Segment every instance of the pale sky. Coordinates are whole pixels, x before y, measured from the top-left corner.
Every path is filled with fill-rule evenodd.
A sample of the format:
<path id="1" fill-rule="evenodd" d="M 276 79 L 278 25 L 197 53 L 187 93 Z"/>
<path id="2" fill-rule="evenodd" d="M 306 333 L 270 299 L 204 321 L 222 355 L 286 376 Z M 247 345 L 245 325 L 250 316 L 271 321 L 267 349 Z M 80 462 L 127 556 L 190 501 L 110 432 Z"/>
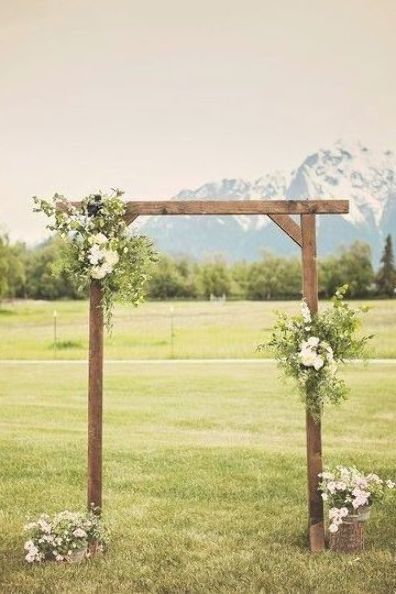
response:
<path id="1" fill-rule="evenodd" d="M 340 137 L 360 140 L 370 147 L 396 150 L 396 0 L 191 0 L 0 0 L 0 225 L 15 238 L 37 240 L 43 233 L 44 219 L 31 213 L 31 195 L 52 196 L 56 191 L 74 199 L 96 190 L 117 186 L 127 191 L 128 198 L 169 198 L 181 189 L 226 177 L 256 178 L 275 169 L 292 169 L 317 148 L 332 144 Z"/>

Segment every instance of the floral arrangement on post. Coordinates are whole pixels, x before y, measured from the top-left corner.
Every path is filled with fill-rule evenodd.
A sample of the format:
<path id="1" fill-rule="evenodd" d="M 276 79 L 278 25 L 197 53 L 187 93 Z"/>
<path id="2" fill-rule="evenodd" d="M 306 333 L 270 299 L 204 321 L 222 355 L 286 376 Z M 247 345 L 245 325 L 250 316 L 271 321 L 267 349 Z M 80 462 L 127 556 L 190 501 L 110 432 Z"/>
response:
<path id="1" fill-rule="evenodd" d="M 395 489 L 396 483 L 390 480 L 385 481 L 376 474 L 372 473 L 365 475 L 354 467 L 337 466 L 334 470 L 324 472 L 319 474 L 321 495 L 323 500 L 329 506 L 329 519 L 330 521 L 329 530 L 332 534 L 339 530 L 339 526 L 344 522 L 357 521 L 363 521 L 368 518 L 368 514 L 371 506 L 374 502 L 383 500 L 386 490 Z"/>
<path id="2" fill-rule="evenodd" d="M 99 517 L 93 511 L 85 513 L 64 511 L 57 514 L 53 517 L 43 514 L 37 520 L 26 525 L 25 530 L 30 538 L 25 543 L 24 548 L 26 552 L 25 560 L 30 563 L 41 562 L 47 560 L 74 562 L 82 560 L 90 556 L 92 547 L 97 551 L 104 551 L 107 543 L 107 534 L 102 525 Z"/>
<path id="3" fill-rule="evenodd" d="M 366 343 L 372 336 L 355 337 L 361 322 L 359 313 L 367 311 L 365 307 L 354 308 L 343 300 L 348 287 L 346 285 L 337 290 L 330 306 L 320 313 L 312 315 L 305 301 L 302 302 L 300 315 L 290 316 L 284 313 L 279 313 L 269 342 L 258 346 L 259 351 L 269 347 L 274 351 L 276 360 L 287 376 L 293 377 L 297 382 L 299 392 L 309 411 L 315 419 L 319 418 L 326 402 L 337 404 L 345 398 L 348 390 L 344 380 L 338 376 L 339 365 L 349 358 L 364 357 Z"/>
<path id="4" fill-rule="evenodd" d="M 65 272 L 82 290 L 93 280 L 100 283 L 103 291 L 103 304 L 106 326 L 110 330 L 113 302 L 116 295 L 121 300 L 137 305 L 143 300 L 143 289 L 148 277 L 147 270 L 150 264 L 157 259 L 151 243 L 144 235 L 131 235 L 125 220 L 125 204 L 121 197 L 124 192 L 114 189 L 110 195 L 99 193 L 86 197 L 76 206 L 67 201 L 64 197 L 56 194 L 50 201 L 34 197 L 35 211 L 42 212 L 52 220 L 47 226 L 48 230 L 57 231 L 64 240 L 64 250 L 57 272 Z"/>

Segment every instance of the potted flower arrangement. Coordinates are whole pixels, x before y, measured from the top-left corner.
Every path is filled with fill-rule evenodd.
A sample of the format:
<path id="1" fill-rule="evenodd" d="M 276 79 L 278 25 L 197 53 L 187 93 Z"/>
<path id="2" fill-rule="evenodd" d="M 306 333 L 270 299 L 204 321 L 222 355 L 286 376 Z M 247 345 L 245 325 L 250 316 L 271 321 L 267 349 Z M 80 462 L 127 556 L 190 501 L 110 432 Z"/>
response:
<path id="1" fill-rule="evenodd" d="M 330 542 L 330 549 L 345 552 L 361 550 L 364 546 L 364 533 L 362 523 L 369 518 L 372 504 L 383 500 L 387 491 L 395 489 L 396 483 L 391 480 L 384 480 L 374 473 L 365 474 L 354 467 L 337 466 L 334 470 L 324 472 L 319 475 L 321 496 L 328 507 Z"/>
<path id="2" fill-rule="evenodd" d="M 258 349 L 271 348 L 279 365 L 286 375 L 295 379 L 302 399 L 313 418 L 319 419 L 325 403 L 338 404 L 345 398 L 348 390 L 345 382 L 338 374 L 339 367 L 347 358 L 364 357 L 367 342 L 371 336 L 357 337 L 357 331 L 361 325 L 360 314 L 368 309 L 363 307 L 355 308 L 343 300 L 348 287 L 343 285 L 332 299 L 331 305 L 319 313 L 313 315 L 303 299 L 300 314 L 292 316 L 279 312 L 269 343 L 259 345 Z"/>
<path id="3" fill-rule="evenodd" d="M 92 552 L 104 551 L 107 543 L 107 533 L 103 526 L 99 516 L 92 511 L 86 513 L 63 511 L 51 517 L 43 513 L 36 521 L 28 523 L 25 527 L 29 539 L 25 542 L 24 548 L 26 552 L 25 560 L 30 563 L 37 563 L 49 560 L 59 562 L 78 562 L 90 556 Z"/>

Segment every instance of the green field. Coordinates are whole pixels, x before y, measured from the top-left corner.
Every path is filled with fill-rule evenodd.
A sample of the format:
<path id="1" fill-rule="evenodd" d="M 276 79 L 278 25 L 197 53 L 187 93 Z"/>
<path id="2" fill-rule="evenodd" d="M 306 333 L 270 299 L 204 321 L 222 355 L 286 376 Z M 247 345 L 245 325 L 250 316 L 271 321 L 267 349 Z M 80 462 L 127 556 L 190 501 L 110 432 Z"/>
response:
<path id="1" fill-rule="evenodd" d="M 223 304 L 203 302 L 177 302 L 172 305 L 168 303 L 147 303 L 136 309 L 129 307 L 118 306 L 115 311 L 113 336 L 106 339 L 106 357 L 110 359 L 226 358 L 252 358 L 263 357 L 255 352 L 257 344 L 268 337 L 273 322 L 275 309 L 296 311 L 298 306 L 295 302 L 230 302 Z M 0 329 L 3 339 L 0 343 L 0 359 L 50 359 L 56 357 L 60 359 L 81 359 L 87 357 L 88 315 L 88 306 L 86 302 L 37 302 L 29 301 L 6 305 L 0 310 Z M 396 358 L 396 300 L 368 302 L 371 308 L 364 320 L 364 331 L 376 336 L 372 342 L 370 356 L 378 358 Z M 57 332 L 58 350 L 54 353 L 53 313 L 57 310 Z M 269 352 L 263 356 L 271 357 Z"/>
<path id="2" fill-rule="evenodd" d="M 394 501 L 376 509 L 367 527 L 367 551 L 357 556 L 340 556 L 330 552 L 314 556 L 307 552 L 304 412 L 290 388 L 280 384 L 274 364 L 256 361 L 241 363 L 108 363 L 106 367 L 105 408 L 104 511 L 112 533 L 110 550 L 105 556 L 78 566 L 48 565 L 33 567 L 24 564 L 22 523 L 40 513 L 85 506 L 86 404 L 86 369 L 84 363 L 0 363 L 1 434 L 0 589 L 1 594 L 92 593 L 272 593 L 393 593 L 396 588 L 396 521 Z M 395 477 L 395 396 L 396 364 L 350 365 L 346 375 L 353 389 L 350 398 L 341 408 L 327 412 L 324 423 L 324 451 L 326 463 L 355 463 L 364 469 Z"/>
<path id="3" fill-rule="evenodd" d="M 294 303 L 174 303 L 174 342 L 172 351 L 170 305 L 149 303 L 138 309 L 117 308 L 114 331 L 106 346 L 104 449 L 104 517 L 112 532 L 108 554 L 77 566 L 47 564 L 33 568 L 24 562 L 22 526 L 43 511 L 51 513 L 67 508 L 85 508 L 86 453 L 86 390 L 87 304 L 82 302 L 42 303 L 27 302 L 4 306 L 0 315 L 1 342 L 0 361 L 0 594 L 137 594 L 148 593 L 175 594 L 205 593 L 376 594 L 396 592 L 396 501 L 375 509 L 367 526 L 366 550 L 362 554 L 342 556 L 329 552 L 314 556 L 308 552 L 306 534 L 305 415 L 291 385 L 284 385 L 274 364 L 263 360 L 234 362 L 143 361 L 158 358 L 254 358 L 256 344 L 268 335 L 275 309 L 296 309 Z M 348 365 L 345 375 L 352 389 L 349 399 L 341 408 L 328 410 L 323 426 L 325 464 L 352 463 L 395 479 L 396 361 Z M 380 358 L 396 357 L 394 302 L 378 301 L 366 318 L 365 331 L 377 333 L 371 355 Z M 53 359 L 52 310 L 58 311 L 58 359 L 81 359 L 76 361 L 30 362 L 26 359 Z"/>

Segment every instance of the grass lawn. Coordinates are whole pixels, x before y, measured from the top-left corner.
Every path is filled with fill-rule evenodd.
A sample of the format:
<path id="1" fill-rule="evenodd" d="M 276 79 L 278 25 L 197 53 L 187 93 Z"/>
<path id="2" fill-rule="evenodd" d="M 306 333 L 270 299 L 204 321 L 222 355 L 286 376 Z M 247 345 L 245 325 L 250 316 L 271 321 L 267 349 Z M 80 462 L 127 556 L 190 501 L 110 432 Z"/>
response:
<path id="1" fill-rule="evenodd" d="M 392 594 L 396 591 L 396 508 L 393 500 L 375 509 L 367 526 L 367 546 L 363 554 L 342 556 L 329 552 L 312 556 L 307 550 L 304 410 L 292 394 L 293 390 L 280 383 L 272 363 L 107 363 L 105 389 L 104 511 L 112 533 L 110 549 L 105 556 L 80 565 L 47 565 L 32 567 L 23 562 L 23 523 L 43 511 L 51 513 L 66 508 L 83 508 L 85 501 L 86 426 L 86 366 L 78 362 L 53 364 L 0 363 L 1 430 L 0 435 L 0 594 L 76 594 L 195 593 Z M 325 463 L 354 463 L 366 471 L 374 470 L 390 478 L 395 476 L 396 364 L 351 365 L 345 374 L 353 390 L 348 401 L 340 409 L 330 409 L 323 422 Z M 84 304 L 63 304 L 62 315 L 79 316 L 82 331 Z M 28 354 L 35 336 L 32 329 L 27 329 L 24 356 Z M 270 312 L 270 305 L 254 304 L 257 317 L 260 308 Z M 260 323 L 262 327 L 269 323 L 268 312 Z M 118 345 L 112 354 L 128 352 Z"/>
<path id="2" fill-rule="evenodd" d="M 257 344 L 268 338 L 274 319 L 274 310 L 296 311 L 299 305 L 295 302 L 228 302 L 224 304 L 204 302 L 173 302 L 147 303 L 136 309 L 129 307 L 118 306 L 115 311 L 113 336 L 106 338 L 106 358 L 113 359 L 221 358 L 262 358 L 255 351 Z M 54 359 L 53 336 L 53 311 L 57 310 L 58 359 L 84 359 L 87 354 L 88 320 L 88 304 L 84 302 L 39 302 L 27 301 L 3 306 L 0 310 L 0 330 L 4 338 L 0 343 L 0 359 Z M 368 301 L 372 309 L 364 318 L 364 332 L 376 335 L 372 343 L 371 356 L 379 358 L 396 358 L 396 300 Z M 266 356 L 271 357 L 269 351 Z"/>

